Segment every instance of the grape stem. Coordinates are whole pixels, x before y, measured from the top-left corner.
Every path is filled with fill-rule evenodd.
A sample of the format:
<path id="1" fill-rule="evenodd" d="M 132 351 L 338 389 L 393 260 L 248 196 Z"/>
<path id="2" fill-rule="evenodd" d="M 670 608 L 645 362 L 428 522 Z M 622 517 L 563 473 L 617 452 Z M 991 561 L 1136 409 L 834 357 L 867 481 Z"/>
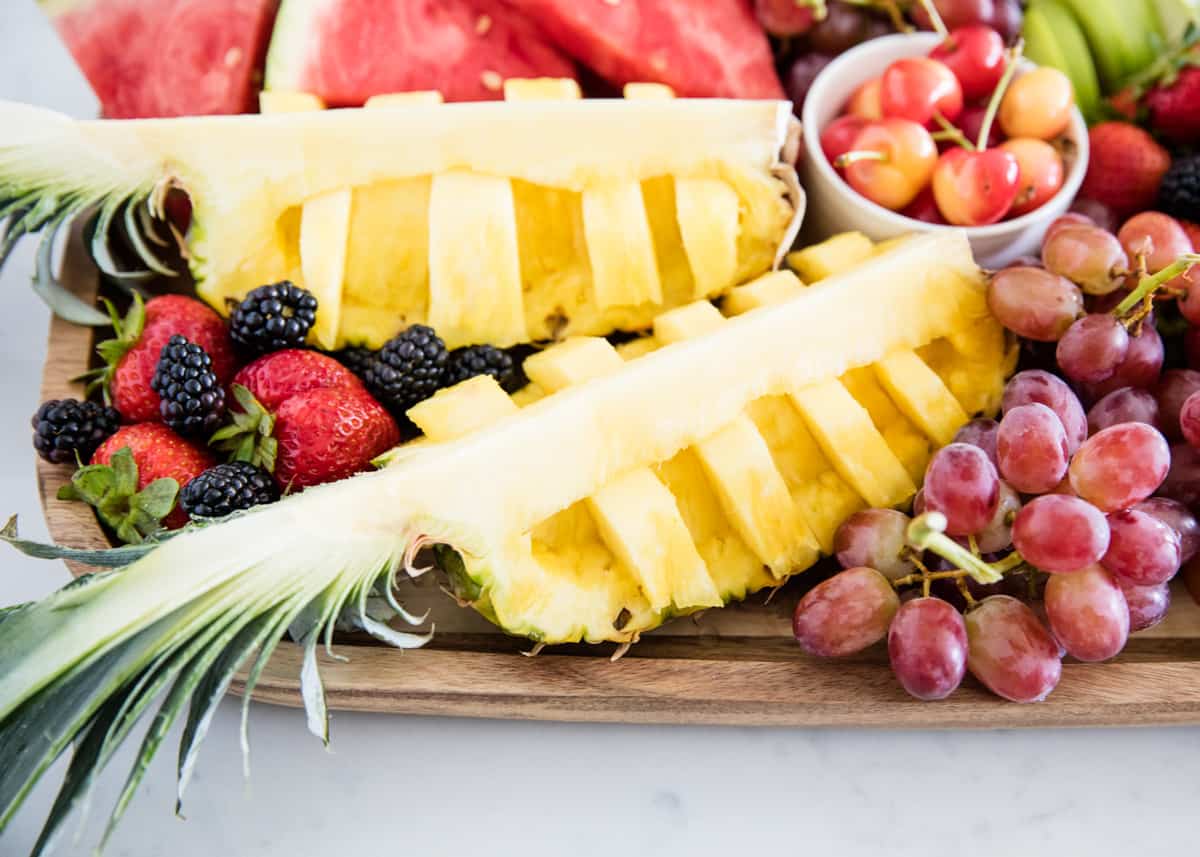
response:
<path id="1" fill-rule="evenodd" d="M 882 161 L 887 161 L 888 159 L 885 153 L 874 150 L 857 150 L 843 153 L 835 159 L 834 164 L 837 168 L 842 168 L 859 161 L 869 160 Z"/>
<path id="2" fill-rule="evenodd" d="M 1143 276 L 1139 282 L 1138 286 L 1115 307 L 1112 312 L 1114 316 L 1120 319 L 1165 283 L 1184 273 L 1193 265 L 1200 263 L 1200 254 L 1191 253 L 1182 255 L 1174 262 L 1153 275 Z"/>
<path id="3" fill-rule="evenodd" d="M 981 151 L 986 150 L 991 128 L 997 114 L 1001 101 L 1015 74 L 1017 66 L 1022 56 L 1024 48 L 1024 40 L 1019 38 L 1010 50 L 1006 68 L 989 101 L 983 121 L 980 127 L 977 149 Z"/>
<path id="4" fill-rule="evenodd" d="M 931 551 L 968 574 L 980 584 L 996 583 L 1003 579 L 1003 572 L 1021 564 L 1023 560 L 1015 551 L 995 566 L 988 564 L 945 534 L 946 518 L 942 513 L 934 511 L 922 514 L 911 521 L 907 531 L 907 540 L 914 548 Z"/>

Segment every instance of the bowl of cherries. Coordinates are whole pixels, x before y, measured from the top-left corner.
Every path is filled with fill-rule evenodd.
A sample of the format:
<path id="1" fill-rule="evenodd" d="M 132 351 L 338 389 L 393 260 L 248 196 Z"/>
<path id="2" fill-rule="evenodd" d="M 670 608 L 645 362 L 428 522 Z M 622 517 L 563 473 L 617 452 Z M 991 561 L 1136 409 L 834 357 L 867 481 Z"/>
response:
<path id="1" fill-rule="evenodd" d="M 944 33 L 899 33 L 865 42 L 838 57 L 817 76 L 803 106 L 805 187 L 809 194 L 809 226 L 825 235 L 856 229 L 878 241 L 917 231 L 965 227 L 980 264 L 994 268 L 1037 250 L 1048 224 L 1068 209 L 1087 171 L 1088 127 L 1075 104 L 1070 80 L 1056 69 L 1036 66 L 1021 57 L 1021 42 L 1011 47 L 989 26 L 969 25 Z"/>

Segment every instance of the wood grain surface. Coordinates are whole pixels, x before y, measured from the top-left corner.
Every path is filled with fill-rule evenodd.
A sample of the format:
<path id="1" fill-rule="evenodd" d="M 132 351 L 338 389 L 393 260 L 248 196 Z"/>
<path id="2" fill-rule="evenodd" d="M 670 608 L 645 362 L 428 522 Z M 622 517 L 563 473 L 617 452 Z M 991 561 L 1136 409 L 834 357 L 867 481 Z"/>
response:
<path id="1" fill-rule="evenodd" d="M 807 658 L 790 639 L 790 614 L 798 594 L 787 587 L 767 604 L 763 598 L 675 621 L 647 636 L 618 662 L 609 661 L 614 647 L 561 646 L 527 658 L 530 642 L 505 636 L 472 611 L 458 608 L 429 576 L 401 589 L 402 600 L 415 611 L 429 608 L 438 633 L 427 648 L 403 653 L 358 636 L 343 637 L 335 650 L 346 662 L 321 656 L 321 668 L 330 706 L 334 709 L 515 719 L 616 722 L 921 728 L 993 728 L 1200 723 L 1200 607 L 1178 586 L 1170 615 L 1161 625 L 1135 636 L 1119 659 L 1103 664 L 1065 663 L 1061 683 L 1046 702 L 1030 705 L 1006 704 L 969 679 L 949 700 L 921 703 L 906 695 L 891 676 L 882 644 L 854 658 L 832 661 Z M 70 477 L 70 469 L 37 460 L 37 478 L 49 530 L 56 542 L 79 547 L 103 547 L 109 541 L 88 506 L 56 500 L 57 489 Z M 54 319 L 42 384 L 43 399 L 82 395 L 82 386 L 70 380 L 89 367 L 95 331 Z M 256 701 L 298 706 L 301 650 L 284 641 L 254 691 Z M 75 234 L 65 258 L 63 278 L 80 296 L 95 298 L 97 275 Z M 69 563 L 75 574 L 87 569 Z"/>

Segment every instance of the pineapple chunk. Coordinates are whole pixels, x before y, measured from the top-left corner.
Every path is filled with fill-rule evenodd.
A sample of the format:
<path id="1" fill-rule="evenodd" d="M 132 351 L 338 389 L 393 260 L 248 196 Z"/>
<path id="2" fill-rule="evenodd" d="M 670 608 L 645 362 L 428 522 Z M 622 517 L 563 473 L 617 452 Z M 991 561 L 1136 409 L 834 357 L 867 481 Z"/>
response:
<path id="1" fill-rule="evenodd" d="M 739 201 L 737 195 L 728 185 L 713 179 L 681 179 L 675 179 L 675 204 L 679 230 L 694 280 L 693 298 L 705 298 L 721 293 L 737 280 L 737 236 L 739 229 Z"/>
<path id="2" fill-rule="evenodd" d="M 840 381 L 834 380 L 812 385 L 793 391 L 791 395 L 824 452 L 842 476 L 873 507 L 888 507 L 902 504 L 915 493 L 916 487 L 908 472 L 889 447 L 872 422 L 869 413 L 853 397 Z"/>
<path id="3" fill-rule="evenodd" d="M 488 343 L 503 347 L 525 341 L 526 333 L 512 189 L 509 179 L 455 169 L 434 177 L 430 197 L 429 228 L 429 322 L 447 341 Z"/>
<path id="4" fill-rule="evenodd" d="M 443 103 L 444 99 L 441 93 L 437 91 L 413 91 L 409 92 L 377 94 L 368 98 L 363 107 L 370 108 L 398 108 L 421 104 L 430 105 Z"/>
<path id="5" fill-rule="evenodd" d="M 627 99 L 638 99 L 669 100 L 675 97 L 673 89 L 666 84 L 646 82 L 633 82 L 625 84 L 622 95 Z"/>
<path id="6" fill-rule="evenodd" d="M 628 341 L 616 346 L 617 353 L 626 361 L 637 359 L 658 349 L 661 345 L 654 336 L 645 336 Z"/>
<path id="7" fill-rule="evenodd" d="M 641 184 L 634 182 L 623 182 L 593 187 L 583 191 L 582 206 L 584 231 L 592 274 L 592 299 L 599 308 L 636 306 L 646 303 L 661 304 L 664 299 Z"/>
<path id="8" fill-rule="evenodd" d="M 507 78 L 503 84 L 503 92 L 505 101 L 558 100 L 575 100 L 581 98 L 582 94 L 578 82 L 570 78 Z"/>
<path id="9" fill-rule="evenodd" d="M 742 314 L 758 307 L 781 302 L 799 294 L 804 285 L 791 271 L 779 271 L 763 276 L 748 284 L 736 287 L 728 292 L 722 302 L 722 309 L 727 315 L 734 316 Z"/>
<path id="10" fill-rule="evenodd" d="M 814 283 L 827 277 L 852 269 L 873 255 L 875 246 L 867 236 L 859 232 L 846 232 L 830 238 L 823 242 L 788 254 L 787 259 L 788 264 L 805 282 Z"/>
<path id="11" fill-rule="evenodd" d="M 876 429 L 914 482 L 920 482 L 929 458 L 933 451 L 929 440 L 908 418 L 885 391 L 871 367 L 859 367 L 843 374 L 839 380 L 849 393 L 867 412 Z"/>
<path id="12" fill-rule="evenodd" d="M 491 375 L 480 375 L 440 391 L 409 409 L 405 414 L 431 440 L 436 442 L 453 440 L 486 427 L 516 412 L 518 407 Z"/>
<path id="13" fill-rule="evenodd" d="M 939 447 L 951 443 L 956 433 L 970 419 L 962 407 L 935 372 L 922 362 L 915 352 L 908 349 L 894 352 L 873 365 L 877 377 L 899 408 Z"/>
<path id="14" fill-rule="evenodd" d="M 259 102 L 260 112 L 264 114 L 324 110 L 326 105 L 321 98 L 311 93 L 277 90 L 259 92 Z"/>
<path id="15" fill-rule="evenodd" d="M 604 338 L 578 337 L 568 340 L 542 352 L 530 356 L 523 364 L 525 372 L 531 381 L 548 393 L 554 393 L 583 382 L 612 373 L 620 369 L 624 362 L 613 347 Z"/>

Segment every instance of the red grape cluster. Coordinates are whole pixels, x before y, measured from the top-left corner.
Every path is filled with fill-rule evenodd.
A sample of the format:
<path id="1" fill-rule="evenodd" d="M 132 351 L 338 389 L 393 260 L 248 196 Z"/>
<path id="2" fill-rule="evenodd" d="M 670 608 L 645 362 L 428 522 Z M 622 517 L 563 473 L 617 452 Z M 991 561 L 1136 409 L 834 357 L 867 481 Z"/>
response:
<path id="1" fill-rule="evenodd" d="M 1200 262 L 1180 226 L 1165 215 L 1147 211 L 1127 221 L 1115 237 L 1080 215 L 1063 216 L 1047 232 L 1041 258 L 999 271 L 989 281 L 989 303 L 998 320 L 1026 339 L 1054 343 L 1058 373 L 1033 368 L 1014 375 L 1004 390 L 1001 420 L 975 419 L 931 459 L 913 507 L 914 519 L 896 510 L 868 509 L 848 518 L 836 535 L 837 558 L 844 570 L 805 594 L 794 611 L 794 634 L 805 651 L 824 656 L 850 655 L 887 637 L 891 666 L 902 687 L 919 699 L 941 699 L 956 690 L 967 671 L 1000 697 L 1021 702 L 1042 700 L 1058 683 L 1064 654 L 1083 661 L 1105 661 L 1122 651 L 1130 634 L 1162 621 L 1171 600 L 1167 582 L 1200 551 L 1200 526 L 1192 511 L 1200 506 L 1200 371 L 1182 367 L 1163 371 L 1164 349 L 1157 318 L 1177 312 L 1179 323 L 1200 323 L 1200 299 L 1188 297 L 1193 275 L 1200 282 Z M 1199 325 L 1183 335 L 1192 361 L 1200 357 Z"/>

